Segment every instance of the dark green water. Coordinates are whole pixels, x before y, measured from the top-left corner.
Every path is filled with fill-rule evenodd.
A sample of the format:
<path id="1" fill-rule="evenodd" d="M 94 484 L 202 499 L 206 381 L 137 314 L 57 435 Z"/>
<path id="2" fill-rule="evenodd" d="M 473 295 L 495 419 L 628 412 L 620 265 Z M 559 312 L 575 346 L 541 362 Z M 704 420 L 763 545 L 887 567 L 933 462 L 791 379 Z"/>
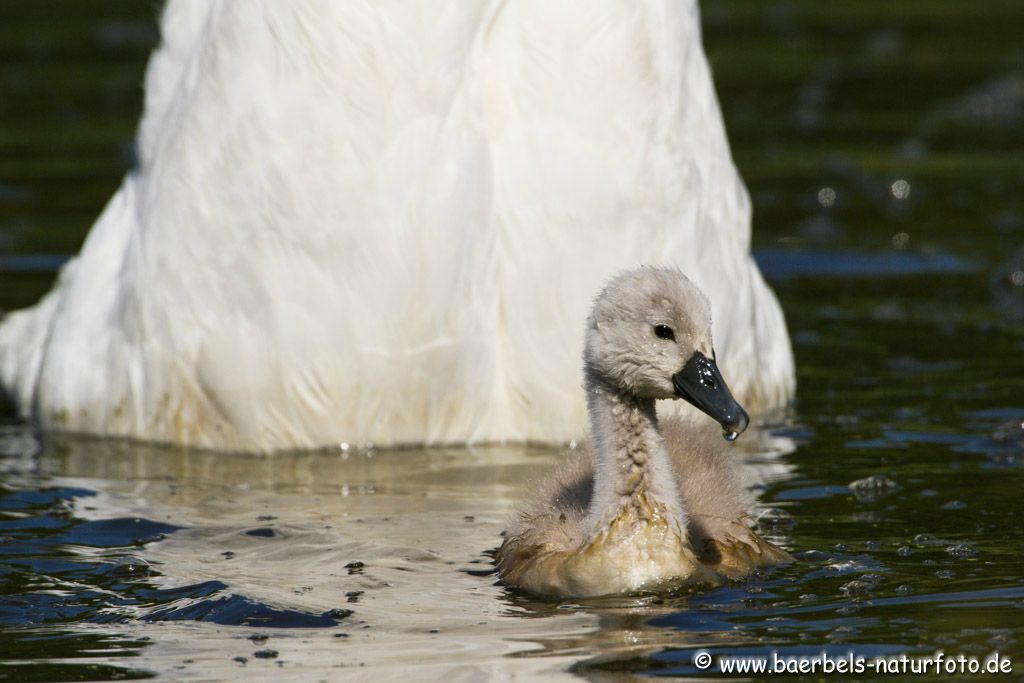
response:
<path id="1" fill-rule="evenodd" d="M 446 661 L 472 666 L 475 657 L 517 668 L 530 658 L 595 679 L 607 674 L 692 675 L 692 653 L 876 654 L 921 653 L 1007 654 L 1024 673 L 1024 138 L 1024 3 L 1007 1 L 849 2 L 721 0 L 704 3 L 705 39 L 736 159 L 754 198 L 756 256 L 783 303 L 796 351 L 799 388 L 793 419 L 775 432 L 796 447 L 782 456 L 749 455 L 772 470 L 760 498 L 771 511 L 761 524 L 784 541 L 801 562 L 750 582 L 670 601 L 552 606 L 527 602 L 493 586 L 483 558 L 524 485 L 521 472 L 553 463 L 555 453 L 415 454 L 430 465 L 409 475 L 399 454 L 355 465 L 321 454 L 266 460 L 147 450 L 97 442 L 41 445 L 8 416 L 0 443 L 0 674 L 14 680 L 99 680 L 147 675 L 229 677 L 246 666 L 269 675 L 297 664 L 303 643 L 321 637 L 337 663 L 374 665 L 372 644 L 357 638 L 364 629 L 397 654 L 421 636 L 440 647 L 470 644 Z M 157 34 L 148 3 L 6 2 L 0 7 L 0 307 L 31 305 L 49 286 L 60 258 L 73 253 L 129 165 L 145 60 Z M 217 563 L 225 553 L 258 553 L 278 536 L 295 541 L 295 558 L 314 557 L 313 528 L 329 518 L 310 502 L 320 495 L 328 509 L 405 533 L 449 538 L 471 527 L 465 549 L 438 543 L 438 573 L 425 572 L 410 550 L 390 556 L 355 538 L 339 557 L 368 566 L 321 577 L 342 587 L 340 601 L 284 600 L 268 588 L 287 573 L 247 574 Z M 400 570 L 410 576 L 408 590 L 454 601 L 477 581 L 488 598 L 464 609 L 495 609 L 486 646 L 438 612 L 436 628 L 408 633 L 386 626 L 390 591 L 402 589 Z M 416 509 L 432 519 L 403 527 L 402 507 L 426 488 L 433 497 Z M 873 475 L 878 487 L 847 486 Z M 223 644 L 220 650 L 203 649 L 206 638 Z M 577 619 L 562 636 L 559 619 Z M 244 507 L 246 522 L 225 510 Z M 255 655 L 272 646 L 281 657 Z"/>

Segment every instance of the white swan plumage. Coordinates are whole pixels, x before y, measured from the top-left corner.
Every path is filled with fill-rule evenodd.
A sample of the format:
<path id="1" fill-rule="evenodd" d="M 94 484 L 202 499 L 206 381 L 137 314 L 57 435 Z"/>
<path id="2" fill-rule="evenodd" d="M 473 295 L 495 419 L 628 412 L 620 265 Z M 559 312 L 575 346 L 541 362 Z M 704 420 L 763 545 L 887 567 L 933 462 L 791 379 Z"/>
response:
<path id="1" fill-rule="evenodd" d="M 750 201 L 730 154 L 701 40 L 696 2 L 611 0 L 583 4 L 571 1 L 372 3 L 169 0 L 161 19 L 162 43 L 149 62 L 137 146 L 139 159 L 49 293 L 33 308 L 10 314 L 0 325 L 0 379 L 23 413 L 43 427 L 223 449 L 262 450 L 315 447 L 345 442 L 412 443 L 566 440 L 584 429 L 578 335 L 591 293 L 612 272 L 641 262 L 670 263 L 685 269 L 712 299 L 721 357 L 737 396 L 757 407 L 781 406 L 794 392 L 793 363 L 781 309 L 750 256 Z"/>

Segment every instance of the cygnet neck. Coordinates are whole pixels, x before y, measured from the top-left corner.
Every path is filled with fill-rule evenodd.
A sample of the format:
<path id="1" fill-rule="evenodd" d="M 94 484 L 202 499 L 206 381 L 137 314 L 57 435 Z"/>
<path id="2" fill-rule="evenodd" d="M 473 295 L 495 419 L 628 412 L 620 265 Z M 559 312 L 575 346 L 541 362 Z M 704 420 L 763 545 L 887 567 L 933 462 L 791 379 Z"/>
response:
<path id="1" fill-rule="evenodd" d="M 587 529 L 591 538 L 595 538 L 624 513 L 635 523 L 653 522 L 661 516 L 681 538 L 685 538 L 686 514 L 681 501 L 679 489 L 658 423 L 654 399 L 641 397 L 625 392 L 599 377 L 588 367 L 585 382 L 595 464 L 594 489 L 587 517 Z"/>

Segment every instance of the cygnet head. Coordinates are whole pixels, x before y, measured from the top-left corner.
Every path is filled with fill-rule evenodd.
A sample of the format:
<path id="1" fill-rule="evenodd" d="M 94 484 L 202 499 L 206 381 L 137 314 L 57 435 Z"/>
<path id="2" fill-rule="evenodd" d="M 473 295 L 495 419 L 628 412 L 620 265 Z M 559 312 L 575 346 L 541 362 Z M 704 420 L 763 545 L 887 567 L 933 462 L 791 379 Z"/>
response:
<path id="1" fill-rule="evenodd" d="M 678 270 L 667 268 L 643 267 L 619 275 L 612 279 L 596 299 L 588 321 L 584 355 L 587 371 L 591 378 L 618 391 L 642 398 L 661 399 L 683 398 L 719 422 L 729 439 L 746 429 L 749 419 L 747 414 L 732 396 L 716 365 L 712 339 L 710 307 L 702 292 Z"/>

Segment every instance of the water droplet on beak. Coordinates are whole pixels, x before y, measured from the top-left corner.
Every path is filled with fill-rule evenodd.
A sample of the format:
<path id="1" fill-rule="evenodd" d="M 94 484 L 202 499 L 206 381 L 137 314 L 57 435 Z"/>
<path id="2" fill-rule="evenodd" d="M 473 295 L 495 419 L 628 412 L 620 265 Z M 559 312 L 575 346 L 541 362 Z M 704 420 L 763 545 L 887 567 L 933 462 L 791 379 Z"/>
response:
<path id="1" fill-rule="evenodd" d="M 735 441 L 739 435 L 736 431 L 723 431 L 723 437 L 726 441 L 731 442 Z"/>

